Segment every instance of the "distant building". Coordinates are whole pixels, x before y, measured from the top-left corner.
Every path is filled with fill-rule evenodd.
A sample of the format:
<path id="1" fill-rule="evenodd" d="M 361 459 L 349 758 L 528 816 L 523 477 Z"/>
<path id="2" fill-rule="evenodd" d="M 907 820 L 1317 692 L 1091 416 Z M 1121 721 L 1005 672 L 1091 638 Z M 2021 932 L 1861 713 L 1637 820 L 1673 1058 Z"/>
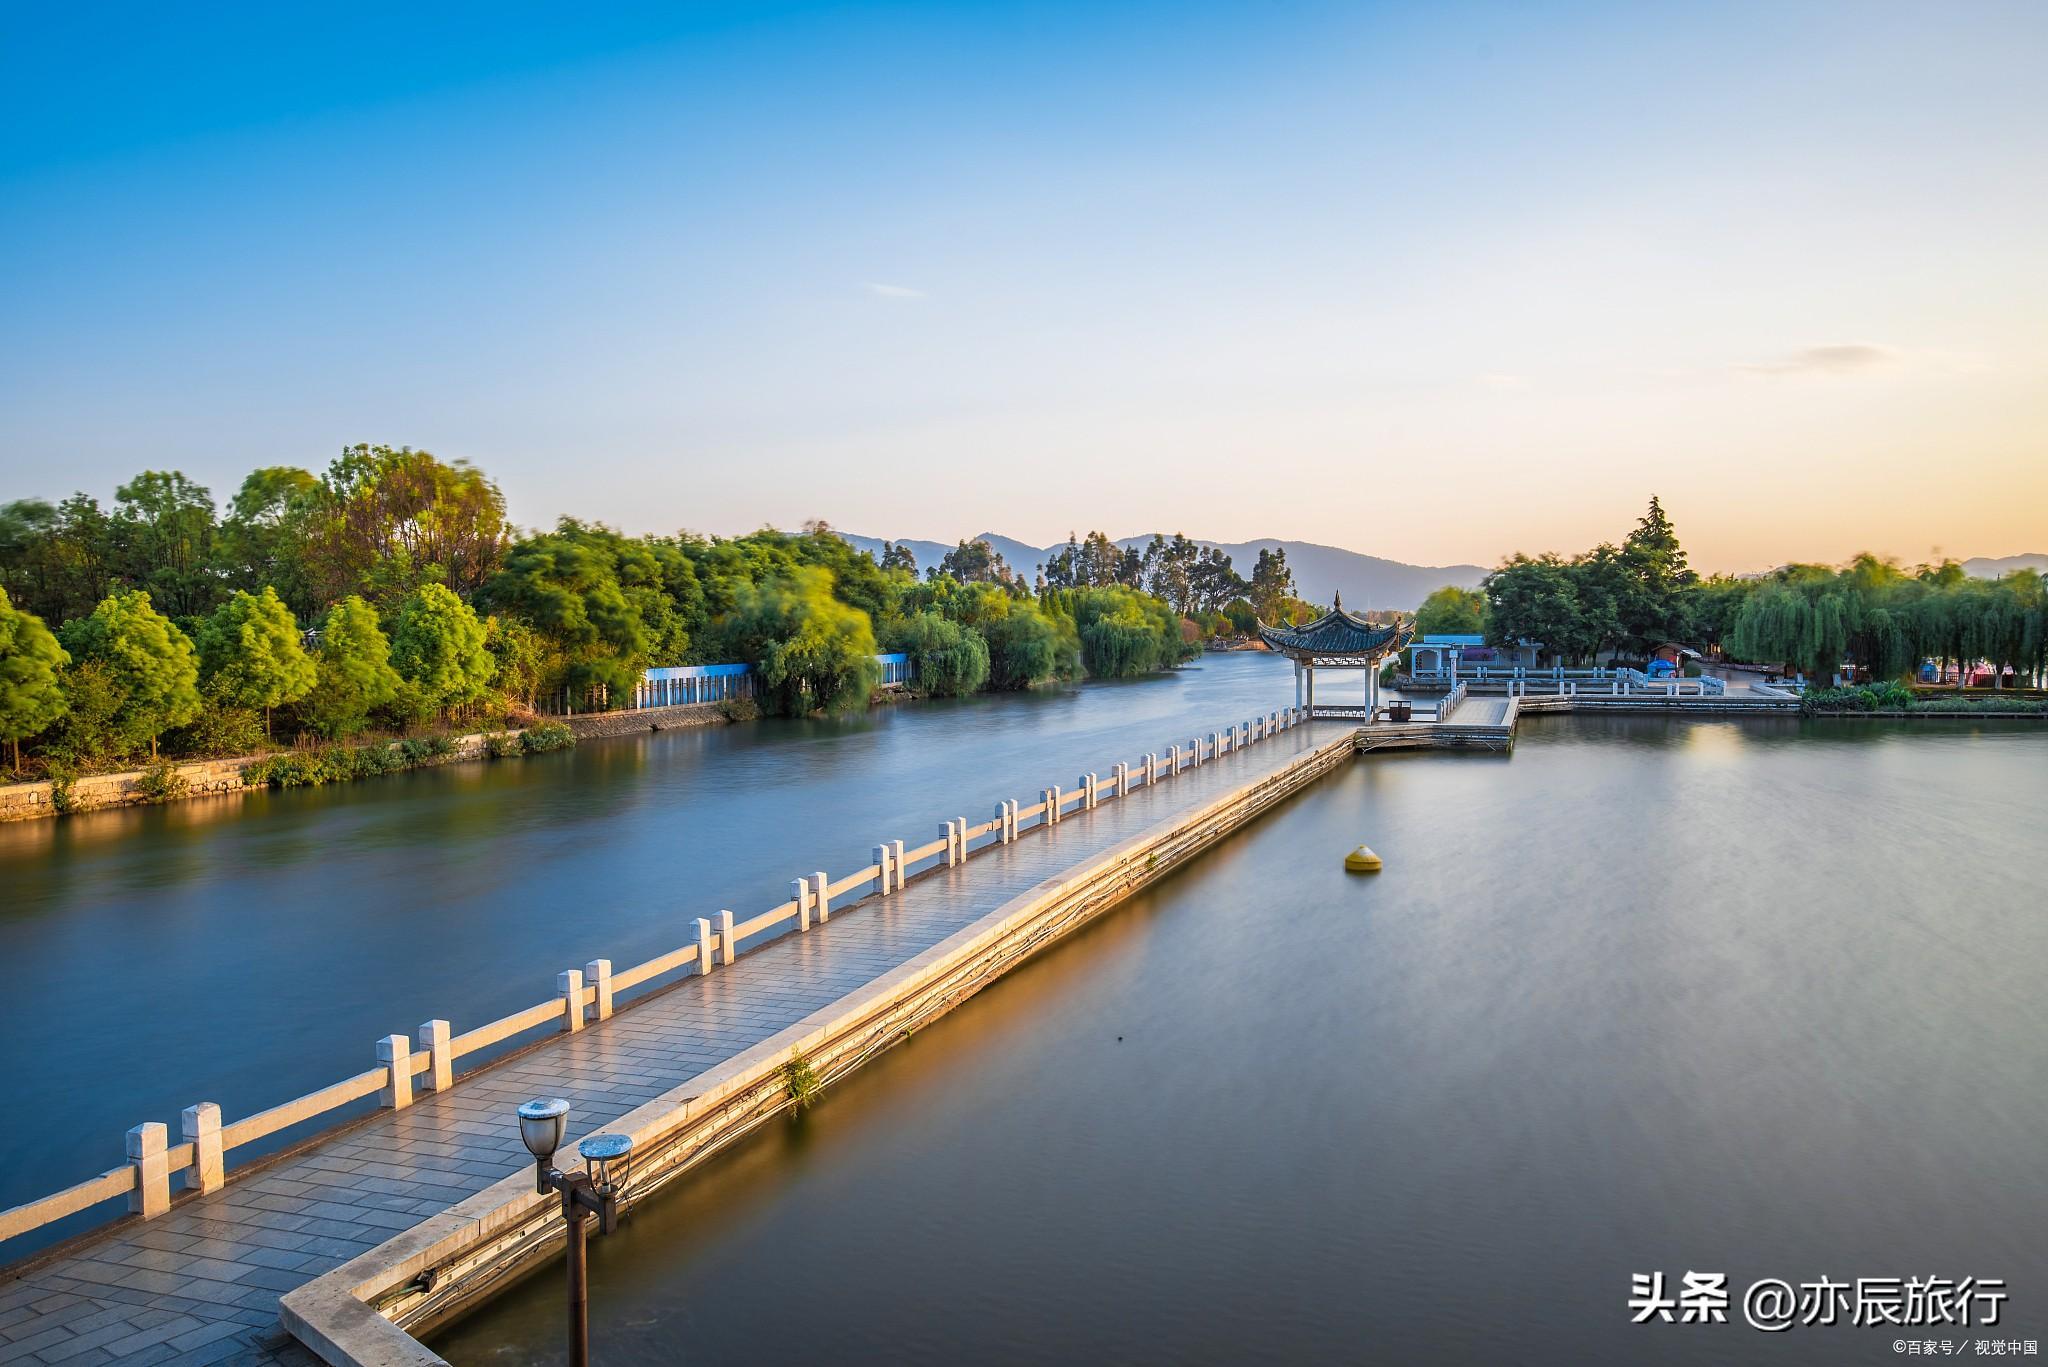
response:
<path id="1" fill-rule="evenodd" d="M 1503 668 L 1534 667 L 1541 649 L 1540 643 L 1521 639 L 1512 646 L 1489 646 L 1483 636 L 1476 634 L 1427 634 L 1415 640 L 1408 645 L 1408 673 L 1414 678 L 1452 680 L 1462 668 L 1468 675 L 1475 667 Z"/>

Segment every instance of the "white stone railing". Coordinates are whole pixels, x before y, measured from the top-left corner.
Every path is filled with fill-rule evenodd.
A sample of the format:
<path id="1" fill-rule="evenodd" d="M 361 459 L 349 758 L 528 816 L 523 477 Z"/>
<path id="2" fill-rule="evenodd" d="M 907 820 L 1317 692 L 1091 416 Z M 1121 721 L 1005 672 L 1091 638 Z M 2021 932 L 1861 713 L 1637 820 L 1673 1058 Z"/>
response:
<path id="1" fill-rule="evenodd" d="M 1306 709 L 1287 708 L 1245 721 L 1112 766 L 1106 779 L 1094 772 L 1081 775 L 1072 791 L 1050 785 L 1030 807 L 1011 800 L 998 803 L 992 819 L 976 824 L 961 816 L 942 822 L 940 838 L 912 848 L 895 839 L 874 846 L 874 863 L 835 880 L 823 871 L 791 880 L 791 898 L 743 920 L 728 910 L 695 919 L 693 940 L 620 972 L 605 958 L 559 972 L 549 999 L 458 1035 L 443 1018 L 423 1022 L 412 1037 L 393 1033 L 374 1042 L 375 1066 L 312 1093 L 225 1124 L 218 1104 L 204 1101 L 182 1111 L 180 1144 L 170 1144 L 165 1124 L 147 1121 L 126 1132 L 126 1163 L 40 1199 L 0 1211 L 0 1243 L 125 1195 L 129 1211 L 147 1219 L 170 1209 L 174 1176 L 182 1190 L 210 1193 L 224 1185 L 227 1153 L 376 1095 L 385 1110 L 411 1106 L 417 1091 L 442 1091 L 456 1083 L 456 1063 L 539 1029 L 571 1034 L 612 1015 L 619 995 L 681 971 L 702 976 L 734 963 L 748 939 L 791 925 L 800 933 L 828 920 L 834 906 L 851 895 L 893 896 L 914 873 L 952 866 L 1017 838 L 1024 828 L 1054 825 L 1070 810 L 1085 810 L 1264 740 L 1309 719 Z"/>
<path id="2" fill-rule="evenodd" d="M 1604 679 L 1553 678 L 1540 675 L 1506 681 L 1510 697 L 1642 698 L 1715 697 L 1726 695 L 1726 681 L 1711 677 L 1654 679 L 1632 668 L 1606 672 Z"/>
<path id="3" fill-rule="evenodd" d="M 1259 814 L 1350 760 L 1355 738 L 1330 734 L 1293 750 L 1285 760 L 1232 780 L 1144 829 L 1078 857 L 1055 878 L 1017 893 L 923 952 L 605 1124 L 634 1141 L 630 1201 L 637 1206 L 792 1105 L 786 1067 L 800 1055 L 823 1086 L 837 1083 L 893 1042 L 909 1037 L 1006 972 L 1176 869 Z M 553 1194 L 536 1192 L 532 1174 L 522 1166 L 499 1181 L 282 1296 L 278 1309 L 284 1329 L 335 1367 L 424 1367 L 441 1362 L 418 1339 L 502 1290 L 510 1279 L 562 1245 L 566 1228 Z"/>

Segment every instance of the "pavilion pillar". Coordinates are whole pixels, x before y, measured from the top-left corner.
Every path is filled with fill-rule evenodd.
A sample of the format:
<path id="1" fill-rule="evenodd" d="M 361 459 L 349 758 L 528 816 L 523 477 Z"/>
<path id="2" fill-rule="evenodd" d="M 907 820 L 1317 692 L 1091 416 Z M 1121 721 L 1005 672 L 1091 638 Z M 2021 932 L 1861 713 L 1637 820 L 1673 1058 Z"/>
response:
<path id="1" fill-rule="evenodd" d="M 1297 710 L 1302 706 L 1304 697 L 1304 672 L 1302 664 L 1299 660 L 1292 661 L 1295 690 L 1295 703 Z"/>

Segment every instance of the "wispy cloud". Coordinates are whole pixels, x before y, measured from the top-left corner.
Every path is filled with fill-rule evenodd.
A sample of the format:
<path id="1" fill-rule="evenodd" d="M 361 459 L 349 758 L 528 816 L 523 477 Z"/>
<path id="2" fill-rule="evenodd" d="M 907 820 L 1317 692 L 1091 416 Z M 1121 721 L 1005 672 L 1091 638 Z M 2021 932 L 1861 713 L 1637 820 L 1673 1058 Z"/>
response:
<path id="1" fill-rule="evenodd" d="M 893 299 L 921 299 L 927 297 L 924 291 L 914 288 L 896 284 L 877 282 L 865 282 L 861 288 L 878 297 Z"/>
<path id="2" fill-rule="evenodd" d="M 1900 359 L 1899 353 L 1887 347 L 1865 344 L 1836 344 L 1807 348 L 1770 361 L 1740 364 L 1735 368 L 1747 374 L 1777 376 L 1837 376 L 1863 373 L 1893 365 Z"/>

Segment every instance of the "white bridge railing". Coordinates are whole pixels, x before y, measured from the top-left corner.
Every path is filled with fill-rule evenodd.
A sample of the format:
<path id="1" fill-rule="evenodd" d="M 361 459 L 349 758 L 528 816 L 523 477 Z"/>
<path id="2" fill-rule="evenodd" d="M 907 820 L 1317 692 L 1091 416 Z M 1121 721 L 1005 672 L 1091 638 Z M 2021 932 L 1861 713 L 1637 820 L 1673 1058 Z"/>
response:
<path id="1" fill-rule="evenodd" d="M 914 870 L 952 866 L 1016 839 L 1021 829 L 1056 824 L 1068 810 L 1085 810 L 1254 744 L 1310 719 L 1307 710 L 1289 707 L 1113 765 L 1106 780 L 1094 772 L 1082 774 L 1072 790 L 1049 785 L 1032 806 L 1006 799 L 988 821 L 944 820 L 940 838 L 909 849 L 898 839 L 874 846 L 874 863 L 835 880 L 822 871 L 791 880 L 791 898 L 743 920 L 727 909 L 694 920 L 694 936 L 679 947 L 621 971 L 605 958 L 557 973 L 552 995 L 533 1006 L 458 1034 L 445 1019 L 427 1020 L 412 1037 L 393 1033 L 374 1042 L 374 1066 L 305 1096 L 224 1124 L 218 1103 L 201 1102 L 182 1111 L 180 1144 L 170 1144 L 166 1124 L 147 1121 L 125 1135 L 126 1163 L 55 1193 L 0 1212 L 0 1243 L 108 1201 L 126 1196 L 129 1210 L 147 1219 L 170 1209 L 174 1181 L 185 1191 L 212 1192 L 225 1184 L 225 1154 L 375 1096 L 385 1110 L 408 1107 L 418 1091 L 439 1092 L 457 1083 L 455 1063 L 536 1030 L 572 1033 L 611 1016 L 618 996 L 678 972 L 705 976 L 735 962 L 747 940 L 787 925 L 805 933 L 849 896 L 892 895 Z"/>
<path id="2" fill-rule="evenodd" d="M 1599 678 L 1563 677 L 1535 674 L 1505 680 L 1509 695 L 1517 697 L 1543 696 L 1633 698 L 1721 697 L 1726 691 L 1725 681 L 1712 677 L 1684 678 L 1654 678 L 1632 668 L 1600 671 Z"/>
<path id="3" fill-rule="evenodd" d="M 1572 696 L 1723 696 L 1727 685 L 1718 678 L 1656 678 L 1629 666 L 1570 668 L 1467 664 L 1460 662 L 1454 677 L 1449 668 L 1418 672 L 1410 676 L 1420 682 L 1447 683 L 1455 679 L 1456 683 L 1507 684 L 1510 695 L 1527 696 L 1559 695 Z"/>

